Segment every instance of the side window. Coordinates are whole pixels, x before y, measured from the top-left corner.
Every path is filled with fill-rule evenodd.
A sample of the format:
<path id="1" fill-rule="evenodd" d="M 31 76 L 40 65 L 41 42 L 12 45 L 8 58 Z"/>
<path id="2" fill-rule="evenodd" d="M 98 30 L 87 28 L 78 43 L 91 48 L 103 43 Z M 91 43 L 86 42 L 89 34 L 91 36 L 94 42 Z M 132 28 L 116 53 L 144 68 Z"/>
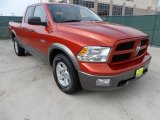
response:
<path id="1" fill-rule="evenodd" d="M 32 6 L 30 7 L 28 7 L 28 8 L 25 15 L 25 23 L 28 23 L 28 18 L 33 16 L 34 7 Z"/>
<path id="2" fill-rule="evenodd" d="M 45 10 L 43 6 L 36 6 L 34 13 L 34 17 L 40 17 L 41 18 L 41 22 L 46 22 L 47 21 L 46 16 Z"/>
<path id="3" fill-rule="evenodd" d="M 80 14 L 82 19 L 84 20 L 88 20 L 93 18 L 94 20 L 94 17 L 90 14 L 91 13 L 87 11 L 89 10 L 84 9 L 80 9 Z"/>
<path id="4" fill-rule="evenodd" d="M 89 16 L 90 16 L 88 12 L 87 13 L 84 9 L 80 9 L 81 18 L 85 18 Z"/>

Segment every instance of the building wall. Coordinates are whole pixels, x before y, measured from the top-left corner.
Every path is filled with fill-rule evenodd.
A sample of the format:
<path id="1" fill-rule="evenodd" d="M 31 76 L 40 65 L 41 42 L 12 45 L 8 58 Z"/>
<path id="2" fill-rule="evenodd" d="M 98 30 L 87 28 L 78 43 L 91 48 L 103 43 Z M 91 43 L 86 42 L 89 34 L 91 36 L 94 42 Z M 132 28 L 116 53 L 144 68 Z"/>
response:
<path id="1" fill-rule="evenodd" d="M 137 8 L 146 9 L 149 7 L 150 7 L 154 10 L 156 10 L 158 3 L 159 0 L 113 0 L 113 4 L 122 5 L 123 5 L 124 2 L 126 5 L 127 6 L 133 7 L 135 4 Z M 111 0 L 99 0 L 99 2 L 103 2 L 110 3 Z"/>
<path id="2" fill-rule="evenodd" d="M 158 13 L 154 10 L 150 10 L 149 8 L 147 9 L 135 8 L 134 11 L 134 13 L 132 14 L 137 15 L 154 15 Z"/>
<path id="3" fill-rule="evenodd" d="M 126 15 L 125 12 L 125 7 L 132 8 L 133 8 L 133 15 L 152 15 L 157 14 L 157 10 L 158 2 L 160 0 L 78 0 L 81 1 L 87 1 L 94 2 L 94 8 L 90 8 L 93 9 L 97 14 L 98 12 L 98 3 L 108 4 L 110 6 L 109 11 L 109 15 L 113 15 L 114 14 L 113 11 L 114 11 L 113 8 L 114 5 L 119 6 L 123 7 L 122 8 L 122 15 Z M 45 1 L 52 2 L 59 2 L 63 0 L 42 0 L 42 1 L 47 2 Z M 72 4 L 74 0 L 64 0 L 65 1 L 66 1 L 71 4 Z"/>

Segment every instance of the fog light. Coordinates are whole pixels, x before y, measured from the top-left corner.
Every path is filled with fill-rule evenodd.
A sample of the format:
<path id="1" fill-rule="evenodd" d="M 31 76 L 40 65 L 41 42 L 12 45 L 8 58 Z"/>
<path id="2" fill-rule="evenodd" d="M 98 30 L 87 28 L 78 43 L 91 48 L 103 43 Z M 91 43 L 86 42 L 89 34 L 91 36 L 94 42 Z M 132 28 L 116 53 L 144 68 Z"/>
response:
<path id="1" fill-rule="evenodd" d="M 96 84 L 98 86 L 109 86 L 110 84 L 110 79 L 97 79 Z"/>

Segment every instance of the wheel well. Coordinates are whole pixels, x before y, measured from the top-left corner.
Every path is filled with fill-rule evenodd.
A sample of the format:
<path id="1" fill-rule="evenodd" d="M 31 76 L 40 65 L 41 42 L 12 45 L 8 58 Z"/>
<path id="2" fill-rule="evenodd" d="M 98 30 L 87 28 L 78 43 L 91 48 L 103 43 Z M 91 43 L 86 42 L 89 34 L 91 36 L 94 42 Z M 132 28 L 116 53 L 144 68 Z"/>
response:
<path id="1" fill-rule="evenodd" d="M 53 44 L 51 48 L 50 46 L 49 52 L 50 50 L 49 55 L 49 61 L 51 66 L 53 61 L 53 60 L 56 55 L 60 53 L 64 54 L 70 61 L 78 72 L 80 69 L 78 62 L 75 56 L 72 52 L 67 46 L 57 43 L 54 44 L 54 46 Z"/>
<path id="2" fill-rule="evenodd" d="M 11 31 L 11 36 L 12 40 L 16 37 L 14 33 L 12 32 Z"/>
<path id="3" fill-rule="evenodd" d="M 53 62 L 53 61 L 56 55 L 60 54 L 64 54 L 69 60 L 74 67 L 75 67 L 72 61 L 68 55 L 62 50 L 58 49 L 55 49 L 51 50 L 51 51 L 49 55 L 49 60 L 51 67 Z"/>
<path id="4" fill-rule="evenodd" d="M 61 53 L 64 54 L 69 58 L 67 54 L 61 50 L 57 49 L 52 49 L 54 50 L 51 50 L 49 57 L 49 61 L 51 66 L 52 66 L 53 60 L 54 59 L 56 55 Z"/>

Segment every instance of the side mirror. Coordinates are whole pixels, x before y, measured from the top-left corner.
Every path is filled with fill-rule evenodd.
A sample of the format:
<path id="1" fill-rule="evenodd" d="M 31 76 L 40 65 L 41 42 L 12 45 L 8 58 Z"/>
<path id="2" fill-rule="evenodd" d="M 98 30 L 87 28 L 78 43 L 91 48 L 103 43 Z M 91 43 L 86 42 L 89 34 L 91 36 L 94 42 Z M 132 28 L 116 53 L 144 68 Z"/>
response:
<path id="1" fill-rule="evenodd" d="M 28 18 L 28 24 L 33 25 L 38 25 L 47 26 L 47 22 L 41 22 L 41 18 L 39 17 L 32 17 Z"/>

